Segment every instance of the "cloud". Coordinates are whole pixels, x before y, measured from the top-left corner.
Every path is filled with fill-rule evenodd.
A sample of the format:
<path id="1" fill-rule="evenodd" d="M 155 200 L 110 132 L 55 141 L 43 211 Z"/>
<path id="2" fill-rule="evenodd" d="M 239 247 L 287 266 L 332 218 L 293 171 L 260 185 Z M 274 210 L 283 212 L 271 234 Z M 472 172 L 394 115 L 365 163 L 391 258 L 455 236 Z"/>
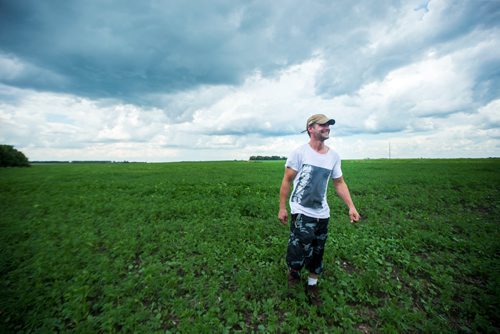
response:
<path id="1" fill-rule="evenodd" d="M 500 138 L 500 108 L 500 99 L 498 99 L 493 101 L 487 105 L 483 107 L 479 108 L 478 113 L 480 117 L 480 124 L 478 124 L 480 128 L 487 131 L 490 130 L 494 130 L 495 136 L 496 138 Z"/>
<path id="2" fill-rule="evenodd" d="M 180 1 L 100 1 L 44 2 L 29 0 L 20 2 L 0 2 L 0 140 L 26 148 L 35 159 L 70 156 L 78 160 L 78 153 L 90 159 L 109 156 L 113 159 L 156 161 L 243 158 L 256 154 L 287 155 L 290 148 L 305 141 L 303 131 L 305 119 L 312 113 L 324 113 L 337 119 L 331 142 L 346 157 L 386 157 L 388 140 L 394 144 L 394 153 L 403 156 L 456 156 L 462 154 L 498 155 L 498 117 L 500 90 L 500 9 L 495 1 L 360 1 L 311 2 L 221 1 L 194 4 Z M 457 143 L 465 144 L 477 151 L 463 151 Z M 439 151 L 433 140 L 441 143 Z"/>
<path id="3" fill-rule="evenodd" d="M 18 100 L 11 104 L 5 103 L 0 110 L 0 118 L 2 126 L 0 139 L 4 141 L 9 138 L 24 147 L 43 147 L 45 153 L 49 147 L 55 150 L 80 148 L 87 151 L 96 151 L 96 147 L 113 147 L 117 144 L 129 143 L 135 147 L 147 146 L 168 149 L 169 155 L 178 150 L 192 150 L 199 154 L 204 150 L 228 154 L 220 150 L 240 151 L 237 156 L 244 158 L 257 147 L 259 152 L 267 152 L 273 146 L 268 142 L 277 141 L 276 137 L 297 135 L 303 130 L 305 119 L 312 112 L 328 112 L 328 104 L 315 96 L 314 91 L 315 79 L 322 67 L 321 58 L 315 58 L 302 64 L 293 66 L 281 72 L 277 77 L 265 78 L 257 71 L 239 87 L 222 86 L 202 87 L 187 91 L 161 96 L 170 109 L 147 108 L 105 100 L 94 100 L 67 94 L 49 93 L 16 89 Z M 0 94 L 13 95 L 13 89 L 6 86 L 0 86 Z M 184 110 L 185 114 L 174 112 Z M 172 158 L 163 156 L 158 159 Z M 20 128 L 15 124 L 24 124 Z"/>
<path id="4" fill-rule="evenodd" d="M 206 134 L 232 135 L 257 134 L 264 136 L 278 136 L 296 134 L 302 130 L 302 126 L 289 120 L 300 119 L 311 113 L 318 112 L 326 108 L 318 103 L 314 91 L 314 80 L 322 65 L 321 59 L 315 58 L 304 63 L 293 66 L 273 78 L 263 78 L 258 72 L 248 78 L 242 86 L 225 96 L 210 107 L 198 110 L 193 116 L 193 122 Z"/>
<path id="5" fill-rule="evenodd" d="M 318 82 L 318 89 L 321 94 L 331 96 L 351 93 L 357 90 L 366 82 L 380 80 L 393 70 L 404 67 L 425 57 L 431 52 L 439 56 L 454 52 L 464 47 L 463 36 L 470 36 L 469 43 L 474 43 L 473 37 L 484 32 L 490 35 L 489 39 L 497 39 L 500 10 L 495 1 L 458 1 L 454 2 L 440 1 L 427 1 L 420 4 L 416 2 L 408 2 L 399 6 L 394 3 L 384 6 L 386 10 L 381 17 L 370 18 L 367 6 L 358 6 L 367 10 L 364 17 L 355 16 L 356 21 L 361 21 L 365 25 L 357 25 L 353 31 L 348 30 L 347 37 L 343 39 L 333 35 L 329 44 L 325 44 L 325 50 L 328 66 L 323 76 Z M 352 18 L 352 13 L 347 17 Z M 498 70 L 496 75 L 498 81 Z"/>
<path id="6" fill-rule="evenodd" d="M 32 64 L 23 61 L 14 56 L 0 53 L 0 76 L 5 84 L 16 86 L 24 86 L 24 83 L 29 81 L 32 86 L 39 87 L 52 87 L 58 89 L 64 86 L 67 82 L 66 78 L 58 74 Z"/>
<path id="7" fill-rule="evenodd" d="M 87 1 L 56 3 L 41 3 L 37 1 L 4 2 L 0 17 L 0 45 L 4 54 L 15 55 L 16 61 L 34 68 L 40 68 L 51 76 L 65 78 L 65 85 L 51 82 L 36 83 L 23 76 L 3 82 L 21 87 L 74 93 L 93 98 L 117 98 L 138 104 L 155 102 L 142 99 L 142 93 L 152 93 L 173 92 L 205 85 L 227 84 L 232 85 L 241 83 L 247 75 L 258 69 L 264 73 L 269 73 L 309 56 L 310 48 L 300 29 L 289 30 L 279 6 L 261 2 L 250 3 L 240 2 L 229 3 L 221 1 L 206 3 L 167 2 L 155 1 L 138 3 L 134 1 L 114 2 Z M 285 12 L 293 11 L 293 7 L 286 7 Z"/>
<path id="8" fill-rule="evenodd" d="M 64 148 L 87 148 L 96 143 L 103 144 L 124 141 L 133 143 L 149 141 L 162 128 L 167 119 L 162 111 L 155 109 L 141 109 L 133 105 L 115 104 L 108 106 L 99 102 L 66 94 L 43 93 L 32 91 L 16 91 L 23 98 L 13 104 L 2 103 L 0 111 L 0 127 L 2 134 L 0 138 L 4 141 L 10 140 L 27 147 L 34 146 L 49 147 L 53 149 Z M 4 86 L 0 87 L 0 94 L 9 89 Z"/>
<path id="9" fill-rule="evenodd" d="M 318 52 L 322 53 L 326 66 L 317 83 L 317 88 L 321 94 L 331 96 L 355 92 L 367 81 L 380 80 L 393 70 L 417 60 L 429 51 L 430 44 L 438 52 L 449 46 L 450 42 L 477 29 L 488 30 L 497 26 L 499 11 L 494 1 L 426 2 L 416 1 L 401 5 L 397 1 L 361 2 L 353 5 L 351 1 L 338 1 L 331 3 L 317 1 L 306 4 L 300 1 L 270 3 L 266 1 L 236 1 L 232 2 L 216 1 L 201 3 L 151 1 L 147 2 L 123 1 L 80 1 L 49 3 L 31 0 L 20 2 L 3 2 L 0 14 L 0 50 L 6 58 L 23 67 L 22 71 L 3 77 L 2 82 L 20 87 L 70 93 L 92 98 L 113 98 L 140 105 L 157 103 L 152 95 L 189 90 L 206 85 L 239 85 L 257 70 L 265 77 L 274 75 L 290 66 L 302 63 Z"/>
<path id="10" fill-rule="evenodd" d="M 382 80 L 365 83 L 358 91 L 350 95 L 345 95 L 333 98 L 333 102 L 340 114 L 341 122 L 349 125 L 340 133 L 344 135 L 366 133 L 399 132 L 397 131 L 414 132 L 432 130 L 431 118 L 435 117 L 442 118 L 450 114 L 463 112 L 475 113 L 479 107 L 486 104 L 498 95 L 500 85 L 498 76 L 490 71 L 492 63 L 500 65 L 500 56 L 494 51 L 500 47 L 499 41 L 491 38 L 478 38 L 465 44 L 463 48 L 450 53 L 441 55 L 431 52 L 421 59 L 408 65 L 400 67 L 388 73 Z M 486 72 L 488 79 L 484 78 Z"/>

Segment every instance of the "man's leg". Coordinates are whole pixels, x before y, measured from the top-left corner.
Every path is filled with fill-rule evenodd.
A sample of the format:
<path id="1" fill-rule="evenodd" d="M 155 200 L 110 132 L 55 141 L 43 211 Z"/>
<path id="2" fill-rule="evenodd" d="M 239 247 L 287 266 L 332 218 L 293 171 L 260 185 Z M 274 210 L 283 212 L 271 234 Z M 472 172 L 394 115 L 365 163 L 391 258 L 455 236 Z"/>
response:
<path id="1" fill-rule="evenodd" d="M 300 271 L 304 266 L 306 258 L 311 257 L 313 249 L 312 246 L 312 242 L 314 238 L 314 232 L 315 224 L 310 223 L 312 218 L 299 214 L 297 215 L 292 215 L 292 218 L 290 226 L 290 235 L 288 244 L 286 260 L 289 270 L 288 279 L 289 287 L 294 286 L 300 282 Z"/>
<path id="2" fill-rule="evenodd" d="M 318 282 L 319 276 L 323 269 L 323 259 L 324 249 L 328 235 L 328 223 L 329 219 L 318 219 L 314 233 L 315 237 L 312 243 L 312 255 L 306 265 L 309 272 L 308 281 L 306 287 L 306 293 L 310 302 L 318 306 L 322 303 L 321 299 L 319 295 Z"/>

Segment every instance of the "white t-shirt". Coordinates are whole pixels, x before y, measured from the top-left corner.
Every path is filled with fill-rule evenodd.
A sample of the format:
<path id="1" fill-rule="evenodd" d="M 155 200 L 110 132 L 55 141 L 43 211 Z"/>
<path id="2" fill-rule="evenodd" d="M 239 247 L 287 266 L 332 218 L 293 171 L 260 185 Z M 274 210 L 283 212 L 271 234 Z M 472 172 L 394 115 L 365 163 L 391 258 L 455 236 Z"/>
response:
<path id="1" fill-rule="evenodd" d="M 293 151 L 287 159 L 285 166 L 298 172 L 293 182 L 293 190 L 290 199 L 290 206 L 292 214 L 300 213 L 315 218 L 328 218 L 330 215 L 330 209 L 327 202 L 327 189 L 330 178 L 335 179 L 342 176 L 341 165 L 341 161 L 337 152 L 330 148 L 327 153 L 321 154 L 313 150 L 309 144 L 304 144 Z"/>

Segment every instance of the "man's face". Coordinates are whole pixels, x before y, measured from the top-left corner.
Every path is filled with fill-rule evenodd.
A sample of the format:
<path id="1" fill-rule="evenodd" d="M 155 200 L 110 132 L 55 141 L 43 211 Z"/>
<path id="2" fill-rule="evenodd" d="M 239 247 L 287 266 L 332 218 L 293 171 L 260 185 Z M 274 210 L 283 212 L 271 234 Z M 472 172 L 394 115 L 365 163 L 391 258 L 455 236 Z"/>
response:
<path id="1" fill-rule="evenodd" d="M 327 122 L 327 124 L 313 124 L 311 134 L 311 136 L 313 136 L 317 139 L 323 141 L 329 139 L 330 130 L 330 126 Z"/>

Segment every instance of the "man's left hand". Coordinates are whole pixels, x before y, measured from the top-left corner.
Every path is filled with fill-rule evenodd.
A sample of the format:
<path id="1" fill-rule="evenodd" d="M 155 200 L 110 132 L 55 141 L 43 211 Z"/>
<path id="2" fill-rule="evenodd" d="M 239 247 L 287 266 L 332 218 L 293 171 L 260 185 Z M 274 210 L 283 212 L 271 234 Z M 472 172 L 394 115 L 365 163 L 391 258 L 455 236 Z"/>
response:
<path id="1" fill-rule="evenodd" d="M 357 212 L 356 208 L 351 208 L 349 211 L 350 222 L 352 223 L 357 222 L 361 219 L 361 217 L 359 213 Z"/>

